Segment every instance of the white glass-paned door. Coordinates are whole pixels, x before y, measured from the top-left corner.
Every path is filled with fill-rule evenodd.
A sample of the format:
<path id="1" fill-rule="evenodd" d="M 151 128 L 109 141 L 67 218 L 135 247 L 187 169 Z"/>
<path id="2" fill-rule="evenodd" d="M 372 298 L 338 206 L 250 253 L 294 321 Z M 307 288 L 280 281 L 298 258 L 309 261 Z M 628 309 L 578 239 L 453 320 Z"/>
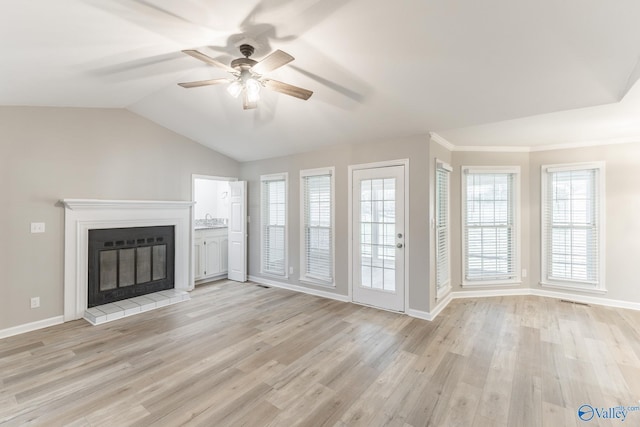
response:
<path id="1" fill-rule="evenodd" d="M 353 290 L 354 301 L 391 310 L 404 311 L 404 166 L 395 166 L 358 170 L 353 171 L 352 211 L 353 215 L 353 260 L 352 264 Z"/>

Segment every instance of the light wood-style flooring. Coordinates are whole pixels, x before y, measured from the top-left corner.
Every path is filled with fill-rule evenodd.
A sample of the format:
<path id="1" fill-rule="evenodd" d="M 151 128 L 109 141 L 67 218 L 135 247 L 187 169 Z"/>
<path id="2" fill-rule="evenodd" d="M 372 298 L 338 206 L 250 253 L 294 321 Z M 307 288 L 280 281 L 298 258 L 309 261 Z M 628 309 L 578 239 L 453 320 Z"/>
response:
<path id="1" fill-rule="evenodd" d="M 583 423 L 576 412 L 583 403 L 599 407 L 637 405 L 640 398 L 640 312 L 594 306 L 589 307 L 541 297 L 507 297 L 455 300 L 432 322 L 365 307 L 257 285 L 222 281 L 197 287 L 189 301 L 95 327 L 82 320 L 0 340 L 0 425 L 87 426 L 366 426 L 594 426 L 599 425 L 640 426 L 640 412 L 627 414 L 626 422 L 595 419 Z"/>

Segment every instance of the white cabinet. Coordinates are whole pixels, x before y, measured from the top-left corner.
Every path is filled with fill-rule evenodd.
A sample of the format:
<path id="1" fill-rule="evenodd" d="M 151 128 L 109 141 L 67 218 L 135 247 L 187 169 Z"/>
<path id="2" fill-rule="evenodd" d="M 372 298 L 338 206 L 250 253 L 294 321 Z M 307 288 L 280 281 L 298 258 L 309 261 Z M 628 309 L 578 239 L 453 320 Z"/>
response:
<path id="1" fill-rule="evenodd" d="M 220 264 L 221 272 L 226 274 L 228 271 L 228 234 L 223 235 L 225 236 L 220 237 L 219 245 L 220 251 Z"/>
<path id="2" fill-rule="evenodd" d="M 228 228 L 215 228 L 213 229 L 203 229 L 195 231 L 194 246 L 194 279 L 198 281 L 226 274 L 228 261 Z"/>

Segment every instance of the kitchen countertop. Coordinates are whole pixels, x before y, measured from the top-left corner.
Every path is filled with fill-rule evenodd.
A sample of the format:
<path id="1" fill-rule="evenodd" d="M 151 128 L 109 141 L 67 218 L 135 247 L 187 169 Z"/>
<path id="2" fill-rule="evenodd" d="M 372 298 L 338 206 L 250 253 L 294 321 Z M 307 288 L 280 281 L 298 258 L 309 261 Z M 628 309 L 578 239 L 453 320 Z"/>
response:
<path id="1" fill-rule="evenodd" d="M 227 225 L 213 225 L 211 226 L 205 225 L 201 226 L 196 226 L 195 225 L 194 230 L 201 230 L 214 229 L 218 229 L 227 228 Z"/>

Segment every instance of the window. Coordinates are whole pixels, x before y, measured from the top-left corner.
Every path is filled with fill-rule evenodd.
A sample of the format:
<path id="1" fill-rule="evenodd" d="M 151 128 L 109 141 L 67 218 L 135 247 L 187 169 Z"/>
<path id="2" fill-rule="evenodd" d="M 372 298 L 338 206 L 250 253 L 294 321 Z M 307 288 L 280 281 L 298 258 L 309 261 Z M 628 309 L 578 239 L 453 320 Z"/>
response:
<path id="1" fill-rule="evenodd" d="M 287 174 L 277 174 L 261 176 L 261 269 L 262 273 L 267 274 L 286 277 L 287 244 L 286 246 L 287 234 Z"/>
<path id="2" fill-rule="evenodd" d="M 450 246 L 449 191 L 451 167 L 447 164 L 436 160 L 435 183 L 435 219 L 436 249 L 435 253 L 436 261 L 436 293 L 437 297 L 441 297 L 451 289 L 450 282 Z"/>
<path id="3" fill-rule="evenodd" d="M 603 230 L 604 184 L 604 162 L 582 164 L 542 166 L 542 284 L 559 287 L 576 288 L 583 290 L 604 291 L 603 274 Z"/>
<path id="4" fill-rule="evenodd" d="M 301 258 L 301 279 L 313 283 L 333 286 L 334 277 L 334 232 L 333 225 L 334 219 L 333 204 L 334 182 L 334 168 L 326 168 L 301 171 L 301 240 L 302 253 Z"/>
<path id="5" fill-rule="evenodd" d="M 480 285 L 512 284 L 519 282 L 519 217 L 517 211 L 518 205 L 519 177 L 520 167 L 499 168 L 463 167 L 462 191 L 463 197 L 463 243 L 464 253 L 463 268 L 464 272 L 463 285 L 475 286 Z"/>

